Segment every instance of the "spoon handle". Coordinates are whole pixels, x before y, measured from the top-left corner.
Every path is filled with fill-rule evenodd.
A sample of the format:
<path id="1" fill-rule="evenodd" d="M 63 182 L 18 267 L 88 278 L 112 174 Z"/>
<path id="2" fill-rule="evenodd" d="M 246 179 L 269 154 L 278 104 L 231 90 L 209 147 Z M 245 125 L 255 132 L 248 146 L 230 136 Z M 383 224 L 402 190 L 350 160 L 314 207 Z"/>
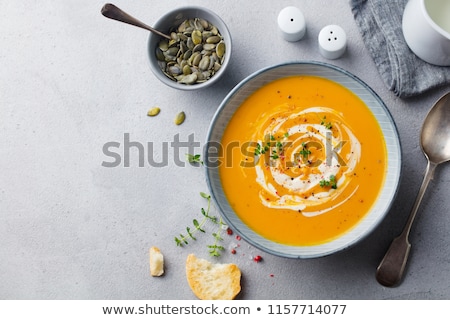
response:
<path id="1" fill-rule="evenodd" d="M 377 268 L 376 276 L 377 281 L 384 286 L 391 287 L 399 283 L 403 275 L 408 258 L 411 246 L 408 239 L 411 228 L 419 207 L 428 185 L 433 176 L 437 164 L 430 161 L 428 163 L 425 175 L 414 205 L 407 222 L 401 234 L 394 239 L 384 257 Z"/>
<path id="2" fill-rule="evenodd" d="M 407 236 L 406 238 L 403 233 L 394 239 L 384 257 L 378 267 L 376 274 L 376 278 L 379 283 L 384 286 L 391 287 L 398 283 L 401 279 L 404 271 L 409 254 L 411 246 L 409 242 Z"/>
<path id="3" fill-rule="evenodd" d="M 102 15 L 109 18 L 132 25 L 142 28 L 157 34 L 170 40 L 171 38 L 170 36 L 163 33 L 147 25 L 128 14 L 113 4 L 107 3 L 102 7 L 101 11 Z"/>

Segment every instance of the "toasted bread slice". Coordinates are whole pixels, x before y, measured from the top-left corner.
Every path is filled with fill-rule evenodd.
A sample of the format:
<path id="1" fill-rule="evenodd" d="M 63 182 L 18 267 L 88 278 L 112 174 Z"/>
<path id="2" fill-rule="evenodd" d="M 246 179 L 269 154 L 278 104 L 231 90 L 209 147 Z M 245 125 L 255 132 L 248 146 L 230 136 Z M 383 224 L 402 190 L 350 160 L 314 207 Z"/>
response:
<path id="1" fill-rule="evenodd" d="M 189 285 L 196 296 L 202 300 L 233 300 L 241 290 L 241 286 L 240 282 L 241 278 L 241 272 L 237 265 L 233 264 L 214 264 L 206 260 L 198 258 L 193 254 L 187 256 L 186 265 L 186 274 Z"/>
<path id="2" fill-rule="evenodd" d="M 162 276 L 164 273 L 164 259 L 163 255 L 159 249 L 158 247 L 152 246 L 149 251 L 150 272 L 151 276 Z"/>

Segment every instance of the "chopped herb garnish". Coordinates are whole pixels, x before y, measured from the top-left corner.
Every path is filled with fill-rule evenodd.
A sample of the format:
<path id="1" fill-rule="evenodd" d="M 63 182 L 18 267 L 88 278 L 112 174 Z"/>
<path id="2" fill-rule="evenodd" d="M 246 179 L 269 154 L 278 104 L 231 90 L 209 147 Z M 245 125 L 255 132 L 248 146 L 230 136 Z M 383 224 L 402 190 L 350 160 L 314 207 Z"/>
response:
<path id="1" fill-rule="evenodd" d="M 326 116 L 325 116 L 322 118 L 321 125 L 324 125 L 326 129 L 331 130 L 332 128 L 332 123 L 330 122 L 326 122 Z"/>
<path id="2" fill-rule="evenodd" d="M 270 140 L 265 142 L 265 144 L 259 143 L 257 143 L 254 152 L 255 156 L 259 156 L 266 153 L 270 151 L 270 158 L 274 159 L 275 160 L 279 158 L 282 156 L 283 150 L 285 144 L 281 141 L 277 141 L 274 135 L 268 135 L 267 134 L 266 139 L 268 138 Z"/>
<path id="3" fill-rule="evenodd" d="M 279 141 L 277 141 L 276 146 L 280 152 L 283 148 L 283 143 L 282 143 Z"/>
<path id="4" fill-rule="evenodd" d="M 337 184 L 336 177 L 334 175 L 330 175 L 329 180 L 324 179 L 319 182 L 319 185 L 322 187 L 331 187 L 333 189 L 337 189 Z"/>
<path id="5" fill-rule="evenodd" d="M 258 143 L 257 144 L 254 152 L 255 156 L 258 156 L 262 154 L 266 154 L 264 153 L 269 150 L 269 146 L 265 145 L 267 146 L 262 147 L 262 145 Z"/>
<path id="6" fill-rule="evenodd" d="M 255 156 L 257 156 L 261 154 L 261 147 L 259 143 L 256 145 L 255 151 L 254 152 Z"/>
<path id="7" fill-rule="evenodd" d="M 304 141 L 302 144 L 302 150 L 299 151 L 300 155 L 302 156 L 304 160 L 307 160 L 309 155 L 311 154 L 311 151 L 307 149 L 307 145 Z"/>
<path id="8" fill-rule="evenodd" d="M 274 145 L 275 149 L 271 151 L 273 152 L 272 153 L 271 158 L 275 160 L 279 158 L 282 156 L 284 149 L 285 144 L 280 141 L 276 141 L 275 146 Z"/>

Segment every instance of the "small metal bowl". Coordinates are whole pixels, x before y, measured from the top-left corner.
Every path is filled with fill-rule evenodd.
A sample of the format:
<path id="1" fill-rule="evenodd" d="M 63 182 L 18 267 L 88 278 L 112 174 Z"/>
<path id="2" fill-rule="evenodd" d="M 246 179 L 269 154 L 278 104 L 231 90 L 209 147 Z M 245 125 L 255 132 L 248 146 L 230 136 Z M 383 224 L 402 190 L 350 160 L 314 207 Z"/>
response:
<path id="1" fill-rule="evenodd" d="M 223 38 L 225 45 L 225 51 L 224 60 L 219 70 L 207 80 L 205 82 L 190 84 L 179 83 L 170 78 L 163 72 L 158 63 L 158 60 L 156 56 L 156 50 L 161 39 L 163 38 L 152 33 L 150 34 L 148 42 L 148 52 L 151 70 L 158 79 L 165 84 L 173 88 L 181 90 L 195 90 L 204 88 L 217 82 L 222 76 L 226 70 L 231 60 L 232 44 L 230 33 L 226 25 L 218 15 L 210 10 L 202 7 L 192 6 L 188 6 L 175 9 L 167 13 L 157 20 L 153 27 L 161 32 L 168 33 L 171 28 L 179 26 L 184 21 L 187 19 L 201 18 L 208 21 L 218 29 Z"/>

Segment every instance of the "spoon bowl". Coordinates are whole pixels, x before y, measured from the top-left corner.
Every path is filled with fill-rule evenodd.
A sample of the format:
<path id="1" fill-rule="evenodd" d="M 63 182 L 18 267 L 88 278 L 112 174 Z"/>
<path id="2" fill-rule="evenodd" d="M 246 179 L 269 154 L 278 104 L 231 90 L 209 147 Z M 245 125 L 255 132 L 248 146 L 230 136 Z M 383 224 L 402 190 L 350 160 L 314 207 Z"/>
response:
<path id="1" fill-rule="evenodd" d="M 402 279 L 411 246 L 409 239 L 409 234 L 420 204 L 430 180 L 433 178 L 434 172 L 437 165 L 450 160 L 450 92 L 448 92 L 437 101 L 428 113 L 422 126 L 420 142 L 422 150 L 428 162 L 424 178 L 412 210 L 405 226 L 401 234 L 394 239 L 388 250 L 379 265 L 376 272 L 376 278 L 379 283 L 385 286 L 390 287 L 397 285 Z"/>
<path id="2" fill-rule="evenodd" d="M 439 164 L 450 160 L 450 92 L 438 99 L 435 105 L 429 112 L 424 123 L 421 134 L 421 146 L 423 151 L 430 161 Z"/>

